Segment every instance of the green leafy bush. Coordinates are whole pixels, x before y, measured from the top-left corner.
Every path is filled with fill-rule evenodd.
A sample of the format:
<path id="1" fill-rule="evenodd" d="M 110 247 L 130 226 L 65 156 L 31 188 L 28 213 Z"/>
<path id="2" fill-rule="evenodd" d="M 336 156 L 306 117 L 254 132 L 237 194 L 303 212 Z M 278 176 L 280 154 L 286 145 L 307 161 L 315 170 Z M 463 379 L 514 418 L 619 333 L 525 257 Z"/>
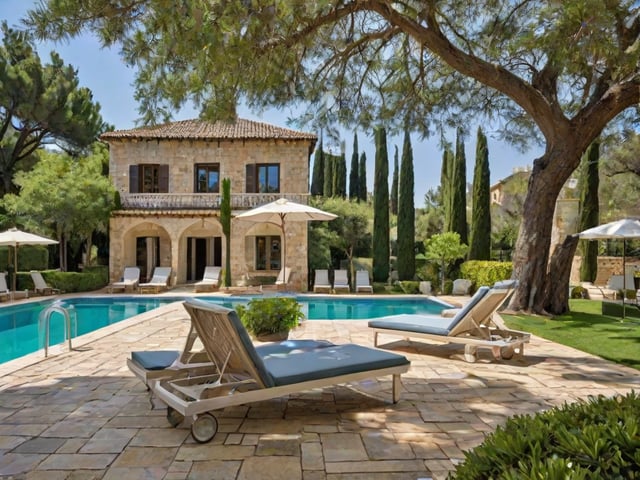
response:
<path id="1" fill-rule="evenodd" d="M 585 288 L 581 286 L 577 286 L 572 288 L 570 298 L 575 299 L 587 298 L 586 295 L 587 292 Z"/>
<path id="2" fill-rule="evenodd" d="M 510 279 L 513 271 L 513 266 L 511 262 L 486 261 L 472 260 L 463 263 L 460 268 L 461 277 L 472 281 L 473 284 L 476 289 L 481 286 L 490 286 L 498 281 Z"/>
<path id="3" fill-rule="evenodd" d="M 400 281 L 396 283 L 398 283 L 403 293 L 408 294 L 418 294 L 419 292 L 419 282 L 417 281 Z"/>
<path id="4" fill-rule="evenodd" d="M 51 287 L 56 288 L 66 293 L 83 292 L 98 290 L 104 287 L 108 284 L 108 266 L 93 266 L 87 268 L 82 272 L 64 272 L 57 270 L 47 270 L 41 271 L 43 278 Z M 34 285 L 30 273 L 19 273 L 17 279 L 17 290 L 34 289 Z"/>
<path id="5" fill-rule="evenodd" d="M 600 396 L 572 404 L 566 404 L 535 415 L 519 415 L 512 418 L 487 437 L 482 444 L 465 454 L 465 460 L 448 477 L 457 480 L 510 479 L 640 479 L 640 397 L 632 392 L 624 396 L 606 397 Z"/>
<path id="6" fill-rule="evenodd" d="M 245 328 L 254 335 L 258 336 L 283 332 L 288 332 L 290 329 L 295 328 L 304 317 L 301 306 L 294 298 L 284 297 L 273 297 L 269 298 L 258 298 L 250 300 L 247 305 L 240 305 L 236 306 L 236 311 Z"/>

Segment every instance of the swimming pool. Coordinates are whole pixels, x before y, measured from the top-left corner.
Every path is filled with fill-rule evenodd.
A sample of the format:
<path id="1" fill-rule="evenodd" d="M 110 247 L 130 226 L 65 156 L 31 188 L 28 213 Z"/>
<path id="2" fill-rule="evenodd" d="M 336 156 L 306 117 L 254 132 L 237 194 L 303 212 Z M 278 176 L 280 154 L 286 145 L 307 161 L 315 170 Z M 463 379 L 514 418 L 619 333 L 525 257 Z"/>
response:
<path id="1" fill-rule="evenodd" d="M 55 302 L 68 310 L 72 323 L 72 338 L 85 334 L 170 303 L 184 299 L 184 297 L 155 297 L 101 296 L 99 297 L 71 297 L 60 300 L 49 299 L 40 301 L 0 307 L 0 364 L 37 351 L 44 348 L 44 329 L 39 323 L 40 313 Z M 361 320 L 403 313 L 436 314 L 448 306 L 435 300 L 418 297 L 414 298 L 364 297 L 321 297 L 309 295 L 300 295 L 295 297 L 300 304 L 307 320 Z M 62 314 L 52 313 L 50 325 L 50 346 L 64 342 L 64 323 Z M 246 296 L 222 297 L 202 296 L 198 298 L 231 308 L 238 304 L 245 303 L 256 297 Z"/>

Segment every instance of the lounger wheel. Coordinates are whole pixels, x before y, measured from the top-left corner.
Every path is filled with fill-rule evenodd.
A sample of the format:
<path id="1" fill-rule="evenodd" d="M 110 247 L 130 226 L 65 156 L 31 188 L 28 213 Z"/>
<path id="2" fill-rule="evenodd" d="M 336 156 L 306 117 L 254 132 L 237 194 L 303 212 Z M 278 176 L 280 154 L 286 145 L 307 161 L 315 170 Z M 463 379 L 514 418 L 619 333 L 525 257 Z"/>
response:
<path id="1" fill-rule="evenodd" d="M 174 428 L 181 424 L 185 417 L 172 407 L 168 406 L 167 408 L 167 412 L 166 416 L 168 421 L 170 425 L 174 427 Z"/>
<path id="2" fill-rule="evenodd" d="M 515 353 L 515 348 L 512 346 L 508 347 L 501 347 L 500 352 L 500 357 L 503 359 L 508 360 L 512 359 Z"/>
<path id="3" fill-rule="evenodd" d="M 216 419 L 212 414 L 205 413 L 198 416 L 194 421 L 191 428 L 191 432 L 194 439 L 199 443 L 207 443 L 214 437 L 217 432 L 218 427 L 218 423 Z"/>

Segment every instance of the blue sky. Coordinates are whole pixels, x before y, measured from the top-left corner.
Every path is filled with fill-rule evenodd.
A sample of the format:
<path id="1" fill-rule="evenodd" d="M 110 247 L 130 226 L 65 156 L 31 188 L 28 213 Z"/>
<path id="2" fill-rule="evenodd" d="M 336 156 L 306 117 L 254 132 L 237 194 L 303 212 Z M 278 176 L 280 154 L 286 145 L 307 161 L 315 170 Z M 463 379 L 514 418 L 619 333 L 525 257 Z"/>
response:
<path id="1" fill-rule="evenodd" d="M 77 70 L 81 85 L 87 87 L 93 92 L 94 100 L 100 103 L 102 116 L 107 123 L 114 125 L 116 129 L 134 128 L 138 117 L 137 105 L 133 97 L 135 71 L 124 64 L 115 49 L 102 49 L 96 39 L 89 34 L 67 42 L 56 44 L 46 42 L 37 46 L 42 62 L 48 63 L 50 50 L 56 50 L 65 62 L 74 66 Z M 415 207 L 424 207 L 424 196 L 428 189 L 437 187 L 439 183 L 442 153 L 435 138 L 421 140 L 416 136 L 412 136 L 412 145 L 414 157 L 415 189 Z M 485 125 L 485 132 L 488 138 L 491 178 L 492 184 L 511 174 L 514 168 L 530 165 L 541 152 L 540 147 L 523 154 L 505 143 L 494 139 L 491 130 Z M 31 5 L 35 4 L 35 0 L 0 0 L 1 18 L 7 21 L 10 26 L 19 26 L 19 20 Z M 267 111 L 261 114 L 240 109 L 240 117 L 287 127 L 286 119 L 294 114 L 288 109 Z M 359 149 L 367 154 L 367 183 L 371 191 L 373 184 L 375 151 L 372 137 L 368 132 L 358 131 Z M 472 182 L 475 157 L 475 127 L 466 142 L 465 149 L 467 161 L 467 181 Z M 401 156 L 402 138 L 389 137 L 387 141 L 390 175 L 392 174 L 394 149 L 397 144 Z M 353 142 L 353 131 L 343 131 L 343 139 L 346 149 L 347 169 L 351 158 Z M 174 121 L 197 117 L 197 112 L 192 108 L 186 107 L 174 115 Z M 455 136 L 452 132 L 449 142 L 455 143 Z"/>

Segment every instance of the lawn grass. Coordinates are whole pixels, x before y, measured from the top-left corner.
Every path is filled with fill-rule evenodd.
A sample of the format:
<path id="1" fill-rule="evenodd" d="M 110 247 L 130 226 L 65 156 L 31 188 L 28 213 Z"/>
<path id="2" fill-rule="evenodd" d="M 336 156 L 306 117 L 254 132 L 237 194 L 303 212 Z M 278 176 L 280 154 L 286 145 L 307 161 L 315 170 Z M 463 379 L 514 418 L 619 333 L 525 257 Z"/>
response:
<path id="1" fill-rule="evenodd" d="M 626 318 L 623 322 L 620 317 L 607 316 L 602 314 L 602 302 L 591 300 L 570 300 L 570 313 L 552 318 L 519 314 L 515 315 L 501 315 L 509 328 L 525 331 L 555 342 L 566 345 L 611 361 L 629 366 L 636 369 L 640 370 L 640 318 Z"/>

